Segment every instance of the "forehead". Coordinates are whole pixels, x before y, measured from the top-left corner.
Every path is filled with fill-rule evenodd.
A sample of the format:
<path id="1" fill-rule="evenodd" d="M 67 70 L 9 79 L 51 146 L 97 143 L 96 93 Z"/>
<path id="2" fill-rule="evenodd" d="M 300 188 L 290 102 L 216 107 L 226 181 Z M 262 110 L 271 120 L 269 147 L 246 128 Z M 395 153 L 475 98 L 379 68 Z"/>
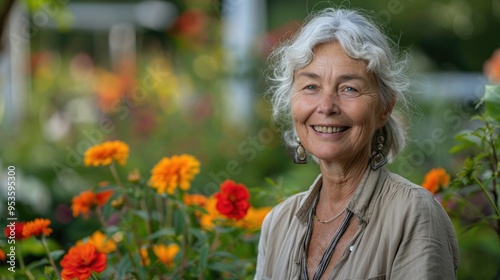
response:
<path id="1" fill-rule="evenodd" d="M 308 65 L 301 69 L 295 72 L 300 72 L 305 70 L 309 70 L 326 71 L 328 70 L 336 72 L 339 71 L 346 71 L 353 72 L 359 74 L 369 75 L 367 68 L 367 63 L 363 60 L 351 58 L 344 50 L 341 45 L 337 42 L 328 43 L 320 44 L 313 48 L 313 59 Z"/>

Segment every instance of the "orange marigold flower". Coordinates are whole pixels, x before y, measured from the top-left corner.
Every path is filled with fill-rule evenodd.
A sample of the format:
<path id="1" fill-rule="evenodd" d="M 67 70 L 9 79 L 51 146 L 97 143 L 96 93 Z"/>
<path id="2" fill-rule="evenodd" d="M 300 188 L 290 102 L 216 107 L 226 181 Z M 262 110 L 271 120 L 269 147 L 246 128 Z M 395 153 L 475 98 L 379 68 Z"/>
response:
<path id="1" fill-rule="evenodd" d="M 188 206 L 192 206 L 193 205 L 201 207 L 205 207 L 205 206 L 207 202 L 207 197 L 203 195 L 199 194 L 186 194 L 188 193 L 184 194 L 183 199 L 184 204 Z M 195 210 L 194 213 L 197 217 L 200 217 L 201 213 L 202 215 L 201 211 L 197 210 Z"/>
<path id="2" fill-rule="evenodd" d="M 440 188 L 441 187 L 447 187 L 450 181 L 450 177 L 443 168 L 434 168 L 425 175 L 424 181 L 421 186 L 428 190 L 433 194 L 435 194 Z"/>
<path id="3" fill-rule="evenodd" d="M 128 145 L 121 141 L 108 141 L 101 144 L 96 145 L 88 149 L 85 153 L 84 158 L 84 162 L 86 166 L 98 166 L 100 165 L 105 166 L 109 165 L 114 161 L 121 165 L 124 165 L 129 155 L 129 149 Z"/>
<path id="4" fill-rule="evenodd" d="M 487 77 L 490 82 L 496 83 L 500 83 L 500 49 L 496 49 L 490 58 L 484 62 L 483 67 L 483 71 L 484 73 Z"/>
<path id="5" fill-rule="evenodd" d="M 150 185 L 157 190 L 157 192 L 161 194 L 166 192 L 169 194 L 173 194 L 178 186 L 182 190 L 187 191 L 190 187 L 190 183 L 193 179 L 195 175 L 199 173 L 200 163 L 194 156 L 184 154 L 179 156 L 172 156 L 171 158 L 165 157 L 158 162 L 151 171 L 152 175 L 150 181 Z"/>
<path id="6" fill-rule="evenodd" d="M 141 261 L 141 265 L 144 266 L 149 266 L 151 262 L 150 261 L 147 248 L 143 247 L 142 249 L 141 247 L 139 254 L 140 252 Z"/>
<path id="7" fill-rule="evenodd" d="M 187 206 L 196 205 L 202 207 L 204 207 L 207 201 L 207 197 L 203 195 L 199 194 L 189 194 L 185 193 L 183 197 L 183 201 Z"/>
<path id="8" fill-rule="evenodd" d="M 249 231 L 253 231 L 258 230 L 261 228 L 263 221 L 266 215 L 271 211 L 272 207 L 267 207 L 255 208 L 251 206 L 250 207 L 245 217 L 236 223 L 236 225 L 246 229 Z"/>
<path id="9" fill-rule="evenodd" d="M 217 202 L 216 198 L 212 196 L 207 199 L 207 200 L 205 204 L 205 209 L 207 213 L 202 215 L 200 219 L 200 224 L 203 229 L 209 230 L 213 229 L 217 221 L 224 221 L 227 219 L 221 214 L 220 214 L 216 207 Z"/>
<path id="10" fill-rule="evenodd" d="M 51 223 L 51 221 L 47 219 L 38 218 L 34 220 L 29 222 L 27 222 L 24 226 L 23 231 L 23 235 L 27 238 L 32 236 L 36 236 L 44 234 L 45 236 L 49 236 L 52 232 L 52 229 L 48 227 Z"/>
<path id="11" fill-rule="evenodd" d="M 216 206 L 218 211 L 222 214 L 229 218 L 233 218 L 239 220 L 243 218 L 247 213 L 250 203 L 249 204 L 250 195 L 246 187 L 242 184 L 238 184 L 230 180 L 226 180 L 226 181 L 222 183 L 220 188 L 220 192 L 215 194 L 214 196 L 217 200 Z"/>
<path id="12" fill-rule="evenodd" d="M 106 254 L 101 252 L 97 251 L 95 246 L 89 243 L 84 243 L 86 244 L 73 246 L 60 262 L 62 269 L 61 275 L 64 280 L 77 278 L 78 280 L 82 280 L 90 278 L 93 271 L 98 273 L 104 271 L 106 267 L 106 263 L 107 259 Z"/>
<path id="13" fill-rule="evenodd" d="M 79 241 L 78 240 L 77 245 L 82 245 L 86 243 L 90 243 L 90 244 L 94 245 L 97 251 L 107 254 L 112 252 L 116 250 L 117 245 L 116 244 L 112 239 L 108 238 L 105 234 L 100 231 L 96 231 L 85 241 Z"/>
<path id="14" fill-rule="evenodd" d="M 23 222 L 17 222 L 13 225 L 10 225 L 4 228 L 4 231 L 5 237 L 9 238 L 10 237 L 15 239 L 16 240 L 21 240 L 27 238 L 23 235 L 23 231 L 24 225 L 27 223 Z"/>
<path id="15" fill-rule="evenodd" d="M 104 206 L 113 194 L 113 190 L 106 190 L 96 194 L 92 191 L 85 191 L 81 193 L 77 196 L 72 199 L 72 203 L 71 208 L 73 212 L 73 216 L 76 217 L 81 214 L 86 218 L 87 218 L 90 211 L 92 208 L 100 206 Z"/>
<path id="16" fill-rule="evenodd" d="M 163 245 L 165 244 L 161 244 L 157 245 L 153 245 L 153 249 L 152 247 L 154 253 L 158 258 L 161 262 L 170 267 L 172 267 L 175 256 L 176 256 L 180 249 L 178 245 L 177 244 Z"/>
<path id="17" fill-rule="evenodd" d="M 5 261 L 6 259 L 6 254 L 3 250 L 3 249 L 0 248 L 0 261 Z"/>

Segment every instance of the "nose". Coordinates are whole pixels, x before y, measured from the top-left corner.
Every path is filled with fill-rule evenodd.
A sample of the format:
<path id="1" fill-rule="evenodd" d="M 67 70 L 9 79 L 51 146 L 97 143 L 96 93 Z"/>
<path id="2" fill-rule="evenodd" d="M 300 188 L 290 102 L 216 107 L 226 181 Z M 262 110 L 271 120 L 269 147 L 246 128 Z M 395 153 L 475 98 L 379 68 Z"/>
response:
<path id="1" fill-rule="evenodd" d="M 318 113 L 323 114 L 326 116 L 338 114 L 340 112 L 339 103 L 339 97 L 337 93 L 333 91 L 328 91 L 330 92 L 323 92 L 318 100 L 317 111 Z"/>

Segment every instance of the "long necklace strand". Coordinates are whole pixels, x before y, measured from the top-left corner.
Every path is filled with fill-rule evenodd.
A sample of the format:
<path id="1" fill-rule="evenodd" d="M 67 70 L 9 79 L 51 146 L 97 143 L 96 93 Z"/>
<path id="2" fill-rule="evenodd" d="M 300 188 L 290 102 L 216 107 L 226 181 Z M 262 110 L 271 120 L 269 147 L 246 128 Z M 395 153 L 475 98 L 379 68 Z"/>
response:
<path id="1" fill-rule="evenodd" d="M 346 230 L 353 215 L 353 212 L 347 210 L 347 213 L 342 222 L 342 223 L 325 251 L 315 272 L 312 280 L 319 280 L 325 271 L 332 256 L 335 248 L 339 240 Z M 308 230 L 307 228 L 306 236 L 302 242 L 303 252 L 301 264 L 301 279 L 305 280 L 309 280 L 307 269 L 307 253 L 310 240 L 312 233 L 313 222 L 312 218 L 316 210 L 316 206 L 318 201 L 319 195 L 318 195 L 315 200 L 313 208 L 309 215 Z"/>
<path id="2" fill-rule="evenodd" d="M 317 216 L 315 213 L 314 216 L 315 220 L 319 222 L 319 223 L 326 224 L 327 224 L 335 220 L 343 214 L 346 210 L 345 208 L 343 211 L 342 211 L 338 214 L 332 218 L 328 220 L 324 221 L 320 220 Z"/>

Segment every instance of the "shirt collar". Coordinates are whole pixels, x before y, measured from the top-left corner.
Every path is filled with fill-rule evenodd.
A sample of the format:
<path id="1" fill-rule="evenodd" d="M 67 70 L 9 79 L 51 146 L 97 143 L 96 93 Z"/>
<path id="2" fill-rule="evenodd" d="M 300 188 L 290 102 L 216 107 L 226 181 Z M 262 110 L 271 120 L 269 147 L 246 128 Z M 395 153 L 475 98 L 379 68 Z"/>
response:
<path id="1" fill-rule="evenodd" d="M 351 199 L 347 206 L 347 209 L 352 212 L 365 222 L 368 223 L 373 212 L 374 202 L 380 193 L 382 185 L 386 178 L 388 173 L 385 168 L 374 170 L 368 167 L 365 172 L 355 194 Z M 322 177 L 321 173 L 315 180 L 300 203 L 301 205 L 295 215 L 303 225 L 307 226 L 309 214 L 313 207 L 315 198 L 320 190 L 322 185 Z"/>

